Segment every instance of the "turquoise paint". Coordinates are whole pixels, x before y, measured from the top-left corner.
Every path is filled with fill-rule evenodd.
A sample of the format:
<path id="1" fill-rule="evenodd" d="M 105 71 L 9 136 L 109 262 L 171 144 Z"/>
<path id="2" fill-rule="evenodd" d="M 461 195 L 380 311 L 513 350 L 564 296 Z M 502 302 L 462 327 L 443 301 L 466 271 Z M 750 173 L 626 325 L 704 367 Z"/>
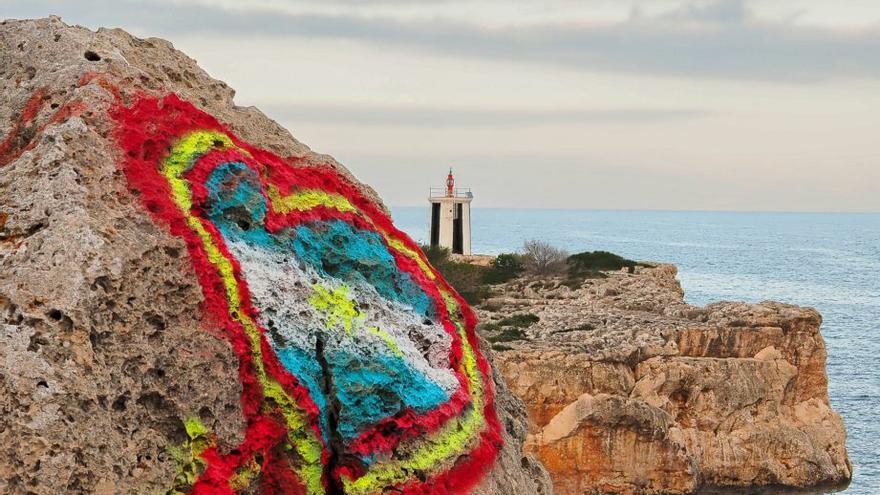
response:
<path id="1" fill-rule="evenodd" d="M 342 350 L 328 351 L 330 370 L 336 399 L 340 405 L 338 430 L 345 440 L 353 440 L 367 427 L 381 420 L 394 415 L 409 407 L 419 413 L 424 413 L 435 408 L 448 400 L 448 396 L 439 386 L 411 367 L 403 359 L 393 356 L 369 356 L 359 353 L 352 353 Z M 284 343 L 272 342 L 273 347 L 284 367 L 304 385 L 321 413 L 320 423 L 323 436 L 328 439 L 328 400 L 321 385 L 324 379 L 320 363 L 315 359 L 314 351 L 307 351 L 294 346 L 285 347 Z"/>
<path id="2" fill-rule="evenodd" d="M 393 257 L 379 234 L 370 231 L 358 229 L 341 220 L 332 220 L 307 223 L 296 228 L 292 246 L 298 258 L 307 263 L 320 273 L 338 278 L 350 284 L 364 282 L 374 287 L 379 294 L 388 299 L 395 300 L 411 307 L 420 315 L 431 317 L 433 313 L 433 303 L 408 273 L 399 270 Z"/>
<path id="3" fill-rule="evenodd" d="M 285 343 L 272 341 L 272 346 L 285 368 L 303 385 L 307 388 L 312 399 L 320 411 L 320 425 L 325 441 L 329 439 L 328 433 L 329 429 L 328 420 L 327 399 L 320 384 L 324 381 L 323 371 L 315 355 L 314 350 L 308 352 L 295 346 L 285 347 Z"/>
<path id="4" fill-rule="evenodd" d="M 213 170 L 205 184 L 208 191 L 207 216 L 221 232 L 225 239 L 245 241 L 253 245 L 271 248 L 280 248 L 285 239 L 271 234 L 265 228 L 265 219 L 267 211 L 266 199 L 262 194 L 260 180 L 256 173 L 245 164 L 240 162 L 231 162 L 220 165 Z"/>
<path id="5" fill-rule="evenodd" d="M 420 373 L 412 368 L 402 359 L 395 356 L 361 356 L 341 351 L 331 352 L 328 362 L 332 371 L 336 398 L 340 405 L 338 429 L 344 440 L 352 440 L 367 427 L 385 418 L 390 417 L 409 407 L 420 413 L 424 413 L 440 405 L 448 400 L 446 393 L 436 384 Z"/>

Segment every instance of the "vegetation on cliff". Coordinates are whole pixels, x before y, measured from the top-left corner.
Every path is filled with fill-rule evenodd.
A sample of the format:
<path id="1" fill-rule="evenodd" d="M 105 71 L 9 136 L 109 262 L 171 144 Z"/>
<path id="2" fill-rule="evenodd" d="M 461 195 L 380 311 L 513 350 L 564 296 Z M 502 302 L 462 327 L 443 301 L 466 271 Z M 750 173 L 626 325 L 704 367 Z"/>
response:
<path id="1" fill-rule="evenodd" d="M 470 261 L 453 259 L 448 249 L 437 246 L 422 245 L 421 247 L 431 263 L 458 292 L 471 304 L 481 304 L 490 294 L 490 286 L 503 284 L 524 276 L 545 279 L 534 282 L 538 284 L 565 285 L 573 290 L 579 287 L 585 279 L 605 277 L 603 271 L 617 271 L 625 268 L 632 274 L 636 266 L 651 266 L 646 264 L 634 261 L 606 251 L 587 251 L 569 255 L 565 250 L 557 248 L 545 241 L 537 240 L 527 240 L 519 252 L 499 254 L 486 265 L 477 264 Z M 562 276 L 562 280 L 552 280 Z"/>

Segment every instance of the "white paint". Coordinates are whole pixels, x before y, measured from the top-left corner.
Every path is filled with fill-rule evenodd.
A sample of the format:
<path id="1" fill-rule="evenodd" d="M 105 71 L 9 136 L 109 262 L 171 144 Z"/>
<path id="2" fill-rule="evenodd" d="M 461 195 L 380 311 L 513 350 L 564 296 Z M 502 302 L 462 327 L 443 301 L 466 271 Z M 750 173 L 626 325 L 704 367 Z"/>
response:
<path id="1" fill-rule="evenodd" d="M 291 253 L 282 253 L 234 241 L 228 243 L 229 250 L 239 262 L 243 276 L 247 283 L 253 304 L 259 312 L 259 323 L 266 329 L 270 318 L 282 341 L 275 344 L 285 347 L 294 346 L 310 353 L 314 351 L 317 336 L 324 333 L 329 349 L 336 347 L 354 355 L 391 355 L 385 341 L 366 328 L 378 327 L 392 337 L 407 365 L 438 385 L 449 396 L 460 386 L 450 367 L 449 358 L 451 338 L 439 322 L 435 321 L 428 325 L 410 308 L 398 302 L 385 299 L 371 286 L 365 283 L 345 283 L 341 280 L 320 275 L 310 267 L 301 265 Z M 366 319 L 349 333 L 340 326 L 333 331 L 326 327 L 326 316 L 314 308 L 309 302 L 315 284 L 320 284 L 329 290 L 344 285 L 349 288 L 349 295 Z M 418 336 L 420 341 L 416 342 L 411 336 Z"/>

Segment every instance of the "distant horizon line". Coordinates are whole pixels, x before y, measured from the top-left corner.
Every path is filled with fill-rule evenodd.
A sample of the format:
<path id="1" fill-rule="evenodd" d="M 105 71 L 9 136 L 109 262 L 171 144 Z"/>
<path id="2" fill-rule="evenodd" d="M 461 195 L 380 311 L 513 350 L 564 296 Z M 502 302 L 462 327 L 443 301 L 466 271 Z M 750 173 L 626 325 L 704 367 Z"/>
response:
<path id="1" fill-rule="evenodd" d="M 645 212 L 668 213 L 750 213 L 773 214 L 863 214 L 870 215 L 875 214 L 880 214 L 880 210 L 721 210 L 699 209 L 639 209 L 609 208 L 589 208 L 567 207 L 518 207 L 496 206 L 473 206 L 473 210 L 481 209 L 488 210 L 527 210 L 550 211 L 584 211 L 607 212 Z M 422 208 L 427 209 L 429 205 L 411 205 L 388 205 L 389 208 Z"/>

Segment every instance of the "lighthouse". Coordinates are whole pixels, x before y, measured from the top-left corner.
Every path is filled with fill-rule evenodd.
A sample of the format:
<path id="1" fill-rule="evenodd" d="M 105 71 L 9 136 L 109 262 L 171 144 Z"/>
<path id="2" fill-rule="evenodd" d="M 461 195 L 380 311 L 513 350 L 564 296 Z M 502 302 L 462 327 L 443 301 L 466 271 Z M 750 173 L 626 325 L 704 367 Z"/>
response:
<path id="1" fill-rule="evenodd" d="M 429 201 L 431 205 L 430 230 L 430 245 L 448 248 L 453 254 L 471 255 L 471 223 L 470 206 L 473 196 L 470 189 L 456 188 L 454 176 L 451 167 L 446 179 L 446 188 L 430 188 L 429 193 Z"/>

